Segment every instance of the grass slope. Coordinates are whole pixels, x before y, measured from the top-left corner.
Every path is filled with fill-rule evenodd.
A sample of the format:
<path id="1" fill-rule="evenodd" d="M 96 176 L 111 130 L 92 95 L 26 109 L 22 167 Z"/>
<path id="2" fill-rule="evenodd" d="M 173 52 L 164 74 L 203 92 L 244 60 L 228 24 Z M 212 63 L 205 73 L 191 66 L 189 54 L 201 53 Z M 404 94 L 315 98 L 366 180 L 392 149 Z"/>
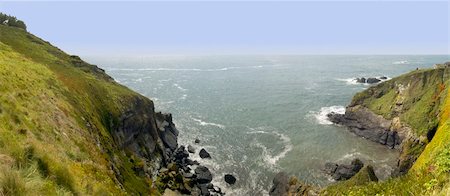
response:
<path id="1" fill-rule="evenodd" d="M 18 28 L 0 25 L 0 195 L 61 195 L 146 194 L 150 194 L 150 180 L 135 174 L 133 161 L 125 153 L 115 146 L 109 130 L 123 111 L 128 100 L 140 95 L 116 83 L 99 69 L 95 66 L 86 63 L 77 57 L 68 55 L 57 48 L 27 32 Z M 112 158 L 117 163 L 124 182 L 121 188 L 110 166 Z M 149 107 L 154 105 L 149 101 Z"/>

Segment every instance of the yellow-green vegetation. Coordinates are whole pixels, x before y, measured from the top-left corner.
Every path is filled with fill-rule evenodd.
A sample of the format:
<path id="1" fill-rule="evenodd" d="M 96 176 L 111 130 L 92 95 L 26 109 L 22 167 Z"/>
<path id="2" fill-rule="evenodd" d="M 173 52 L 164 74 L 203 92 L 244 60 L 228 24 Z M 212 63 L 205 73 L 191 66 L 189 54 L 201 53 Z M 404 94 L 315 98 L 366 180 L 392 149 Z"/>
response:
<path id="1" fill-rule="evenodd" d="M 0 195 L 96 195 L 151 194 L 151 179 L 135 173 L 136 163 L 123 149 L 119 148 L 111 133 L 118 123 L 119 116 L 127 109 L 129 102 L 137 97 L 144 100 L 145 106 L 154 109 L 151 101 L 118 84 L 97 67 L 86 63 L 77 57 L 68 55 L 55 47 L 20 28 L 0 25 Z M 119 171 L 121 180 L 116 176 Z"/>
<path id="2" fill-rule="evenodd" d="M 431 140 L 422 150 L 416 150 L 420 155 L 407 174 L 399 177 L 394 177 L 382 182 L 371 182 L 359 184 L 355 184 L 353 178 L 347 182 L 338 183 L 323 190 L 323 193 L 329 195 L 446 195 L 450 194 L 450 98 L 448 88 L 450 84 L 448 76 L 449 71 L 448 68 L 433 69 L 414 71 L 374 87 L 369 88 L 368 92 L 359 93 L 353 100 L 353 104 L 364 104 L 375 112 L 387 118 L 400 114 L 401 119 L 412 127 L 416 134 L 425 135 L 432 129 L 437 130 Z M 393 92 L 398 88 L 398 84 L 411 87 L 407 92 Z M 399 98 L 404 107 L 400 111 L 395 111 L 396 103 L 399 103 Z"/>

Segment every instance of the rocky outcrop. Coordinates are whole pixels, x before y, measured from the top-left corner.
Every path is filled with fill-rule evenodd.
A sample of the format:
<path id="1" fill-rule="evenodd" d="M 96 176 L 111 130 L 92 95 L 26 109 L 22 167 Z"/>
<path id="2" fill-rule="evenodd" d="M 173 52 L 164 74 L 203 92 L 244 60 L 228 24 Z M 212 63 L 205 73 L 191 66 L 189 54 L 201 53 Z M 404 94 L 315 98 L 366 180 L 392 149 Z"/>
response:
<path id="1" fill-rule="evenodd" d="M 359 159 L 353 159 L 350 165 L 342 164 L 330 163 L 326 163 L 325 166 L 324 170 L 328 175 L 332 176 L 333 180 L 340 181 L 349 179 L 358 173 L 364 165 Z"/>
<path id="2" fill-rule="evenodd" d="M 294 176 L 290 177 L 284 172 L 279 172 L 281 173 L 276 174 L 273 180 L 273 184 L 269 192 L 269 196 L 289 196 L 293 195 L 302 196 L 309 196 L 318 195 L 319 192 L 317 188 L 307 184 L 300 181 L 295 177 Z"/>
<path id="3" fill-rule="evenodd" d="M 354 107 L 347 107 L 345 114 L 331 113 L 327 115 L 330 121 L 336 124 L 343 125 L 347 127 L 352 132 L 359 136 L 363 137 L 367 139 L 387 146 L 391 148 L 398 148 L 404 138 L 404 134 L 397 131 L 402 130 L 392 126 L 392 121 L 386 119 L 379 115 L 377 115 L 368 109 L 359 105 Z"/>
<path id="4" fill-rule="evenodd" d="M 198 162 L 189 159 L 189 154 L 186 150 L 184 146 L 179 146 L 181 147 L 177 148 L 169 159 L 170 163 L 168 164 L 166 168 L 162 168 L 159 173 L 157 178 L 156 185 L 161 192 L 167 189 L 174 190 L 179 192 L 183 194 L 196 195 L 220 195 L 224 194 L 219 187 L 213 185 L 211 182 L 213 178 L 213 174 L 211 172 L 207 167 L 199 165 Z M 196 166 L 193 172 L 191 166 Z"/>
<path id="5" fill-rule="evenodd" d="M 387 80 L 388 78 L 384 76 L 378 78 L 372 77 L 370 77 L 366 79 L 365 77 L 357 78 L 356 78 L 353 80 L 357 82 L 357 83 L 361 83 L 374 84 L 378 83 L 384 80 Z"/>

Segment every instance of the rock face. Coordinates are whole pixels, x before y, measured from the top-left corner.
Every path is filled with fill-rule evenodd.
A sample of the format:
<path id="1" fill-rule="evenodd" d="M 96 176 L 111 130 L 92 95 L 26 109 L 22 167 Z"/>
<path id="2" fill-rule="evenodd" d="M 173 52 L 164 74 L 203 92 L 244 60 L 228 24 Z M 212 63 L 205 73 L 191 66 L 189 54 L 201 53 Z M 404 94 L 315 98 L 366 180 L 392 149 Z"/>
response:
<path id="1" fill-rule="evenodd" d="M 326 163 L 325 165 L 325 169 L 324 169 L 327 174 L 331 175 L 334 180 L 339 181 L 345 180 L 349 179 L 358 173 L 364 165 L 359 159 L 355 159 L 348 165 L 343 164 L 339 165 L 334 163 Z"/>
<path id="2" fill-rule="evenodd" d="M 383 117 L 374 113 L 368 109 L 364 107 L 358 106 L 353 107 L 347 107 L 345 114 L 331 113 L 327 115 L 330 121 L 336 124 L 344 125 L 349 128 L 349 130 L 357 135 L 378 143 L 385 145 L 391 148 L 396 148 L 401 144 L 403 137 L 400 137 L 399 133 L 395 130 L 392 130 L 391 127 L 392 121 L 384 119 Z"/>
<path id="3" fill-rule="evenodd" d="M 224 177 L 225 182 L 226 182 L 231 185 L 235 184 L 236 183 L 236 179 L 233 175 L 229 174 L 226 174 Z"/>

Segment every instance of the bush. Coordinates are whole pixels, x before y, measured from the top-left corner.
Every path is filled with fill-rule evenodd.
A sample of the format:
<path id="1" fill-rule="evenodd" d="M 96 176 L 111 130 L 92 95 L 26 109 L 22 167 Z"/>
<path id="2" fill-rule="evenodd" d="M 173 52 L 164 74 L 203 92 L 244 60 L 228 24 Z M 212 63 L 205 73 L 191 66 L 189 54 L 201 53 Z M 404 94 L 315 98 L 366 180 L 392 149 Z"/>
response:
<path id="1" fill-rule="evenodd" d="M 20 20 L 19 21 L 16 17 L 7 15 L 2 13 L 0 13 L 0 24 L 1 24 L 14 27 L 20 28 L 26 30 L 26 26 L 24 22 Z"/>

